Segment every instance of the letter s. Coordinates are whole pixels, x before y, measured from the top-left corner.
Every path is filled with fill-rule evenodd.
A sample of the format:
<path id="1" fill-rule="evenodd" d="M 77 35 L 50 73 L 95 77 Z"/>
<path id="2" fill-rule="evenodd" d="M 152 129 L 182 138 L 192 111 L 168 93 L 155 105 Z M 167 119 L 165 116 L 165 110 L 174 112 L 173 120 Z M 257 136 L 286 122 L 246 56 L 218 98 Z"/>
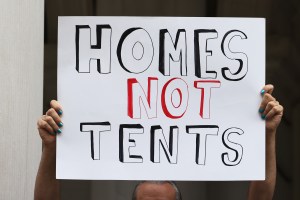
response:
<path id="1" fill-rule="evenodd" d="M 222 136 L 222 141 L 225 147 L 233 151 L 234 157 L 234 159 L 230 159 L 230 156 L 228 152 L 222 154 L 222 161 L 224 165 L 229 166 L 235 166 L 239 164 L 241 162 L 243 154 L 243 148 L 240 144 L 233 142 L 229 140 L 229 136 L 232 134 L 236 134 L 241 135 L 245 132 L 242 129 L 233 127 L 234 128 L 230 128 L 225 131 Z M 232 155 L 231 157 L 233 157 Z"/>

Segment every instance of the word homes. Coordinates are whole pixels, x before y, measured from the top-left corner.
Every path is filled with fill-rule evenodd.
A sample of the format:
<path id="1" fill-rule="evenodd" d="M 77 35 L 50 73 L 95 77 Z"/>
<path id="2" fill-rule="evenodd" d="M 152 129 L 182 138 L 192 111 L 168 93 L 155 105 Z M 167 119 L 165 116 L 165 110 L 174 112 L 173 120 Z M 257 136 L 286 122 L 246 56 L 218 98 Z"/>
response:
<path id="1" fill-rule="evenodd" d="M 212 55 L 214 50 L 208 45 L 208 41 L 218 38 L 218 33 L 216 29 L 197 29 L 193 30 L 194 44 L 187 44 L 187 32 L 192 30 L 181 29 L 177 29 L 175 38 L 172 37 L 168 29 L 160 29 L 158 38 L 159 46 L 158 52 L 159 56 L 159 61 L 154 61 L 154 65 L 159 62 L 158 71 L 165 76 L 170 76 L 171 67 L 173 62 L 178 62 L 180 66 L 180 72 L 181 76 L 187 76 L 188 60 L 188 53 L 192 53 L 187 49 L 191 49 L 191 45 L 194 45 L 194 74 L 197 78 L 210 79 L 217 79 L 217 72 L 209 67 L 207 63 L 207 57 Z M 97 60 L 97 69 L 100 74 L 108 74 L 112 72 L 111 65 L 111 58 L 112 48 L 113 28 L 108 24 L 104 25 L 96 25 L 96 44 L 91 44 L 91 27 L 88 25 L 76 25 L 76 70 L 80 73 L 89 73 L 92 66 L 90 60 Z M 146 28 L 137 27 L 126 29 L 118 40 L 117 51 L 115 52 L 117 56 L 119 64 L 123 70 L 129 73 L 138 74 L 145 72 L 151 65 L 155 53 L 153 36 L 150 35 Z M 230 45 L 231 41 L 237 39 L 247 39 L 247 35 L 243 32 L 239 30 L 228 30 L 224 35 L 221 43 L 219 47 L 226 58 L 233 61 L 233 63 L 238 63 L 238 68 L 230 66 L 220 68 L 223 78 L 230 81 L 237 81 L 242 79 L 246 76 L 248 69 L 248 58 L 246 54 L 242 52 L 243 47 L 237 52 L 231 52 Z"/>

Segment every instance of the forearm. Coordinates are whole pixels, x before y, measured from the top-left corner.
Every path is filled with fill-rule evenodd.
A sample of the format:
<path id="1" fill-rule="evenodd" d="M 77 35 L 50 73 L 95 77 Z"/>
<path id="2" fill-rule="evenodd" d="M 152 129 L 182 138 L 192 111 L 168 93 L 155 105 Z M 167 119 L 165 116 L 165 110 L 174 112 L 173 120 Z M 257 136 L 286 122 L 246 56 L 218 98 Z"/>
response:
<path id="1" fill-rule="evenodd" d="M 56 178 L 55 176 L 56 170 L 56 153 L 55 146 L 50 146 L 52 147 L 45 147 L 43 150 L 42 156 L 39 168 L 36 179 L 34 197 L 35 200 L 58 200 L 60 199 L 59 192 L 59 182 Z"/>
<path id="2" fill-rule="evenodd" d="M 249 194 L 249 200 L 265 200 L 272 199 L 274 193 L 276 181 L 276 162 L 275 141 L 275 135 L 276 137 L 275 131 L 267 131 L 266 138 L 266 177 L 265 181 L 253 181 L 250 183 Z"/>

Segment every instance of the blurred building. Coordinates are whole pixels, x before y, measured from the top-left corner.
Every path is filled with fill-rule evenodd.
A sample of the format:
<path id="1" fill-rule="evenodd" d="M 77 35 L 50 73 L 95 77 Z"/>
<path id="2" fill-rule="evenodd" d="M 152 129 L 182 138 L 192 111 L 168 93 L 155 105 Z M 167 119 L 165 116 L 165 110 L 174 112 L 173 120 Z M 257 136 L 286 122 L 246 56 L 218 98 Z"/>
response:
<path id="1" fill-rule="evenodd" d="M 298 76 L 300 72 L 300 65 L 297 61 L 300 55 L 300 2 L 296 0 L 217 0 L 112 0 L 46 0 L 45 23 L 45 66 L 44 105 L 56 96 L 56 72 L 57 16 L 75 16 L 79 15 L 114 16 L 168 16 L 233 17 L 265 17 L 267 24 L 267 48 L 266 52 L 267 82 L 275 85 L 275 95 L 285 108 L 285 115 L 278 133 L 277 140 L 278 172 L 276 193 L 274 199 L 300 199 L 299 186 L 300 176 L 298 170 L 300 166 L 299 162 L 300 150 L 298 146 L 300 119 L 299 115 L 300 109 L 300 90 L 296 87 L 300 86 L 300 80 Z M 127 181 L 63 181 L 62 188 L 63 199 L 88 199 L 95 200 L 102 196 L 105 199 L 112 199 L 117 200 L 130 199 L 131 192 L 135 183 Z M 191 200 L 205 199 L 209 200 L 220 199 L 246 199 L 248 183 L 244 182 L 179 182 L 184 198 Z"/>

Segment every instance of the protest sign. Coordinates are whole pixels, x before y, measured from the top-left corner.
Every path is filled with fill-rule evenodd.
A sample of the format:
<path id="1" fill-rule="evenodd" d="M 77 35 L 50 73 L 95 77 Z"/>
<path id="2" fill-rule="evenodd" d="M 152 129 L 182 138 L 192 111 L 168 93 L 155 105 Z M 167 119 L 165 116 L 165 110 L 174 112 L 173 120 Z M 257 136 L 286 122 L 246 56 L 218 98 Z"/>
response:
<path id="1" fill-rule="evenodd" d="M 64 113 L 62 119 L 64 123 L 63 132 L 57 136 L 57 178 L 64 179 L 135 180 L 263 180 L 265 175 L 265 125 L 258 112 L 261 99 L 259 92 L 265 83 L 265 20 L 245 18 L 195 18 L 173 17 L 60 17 L 58 25 L 58 100 L 62 104 Z"/>

